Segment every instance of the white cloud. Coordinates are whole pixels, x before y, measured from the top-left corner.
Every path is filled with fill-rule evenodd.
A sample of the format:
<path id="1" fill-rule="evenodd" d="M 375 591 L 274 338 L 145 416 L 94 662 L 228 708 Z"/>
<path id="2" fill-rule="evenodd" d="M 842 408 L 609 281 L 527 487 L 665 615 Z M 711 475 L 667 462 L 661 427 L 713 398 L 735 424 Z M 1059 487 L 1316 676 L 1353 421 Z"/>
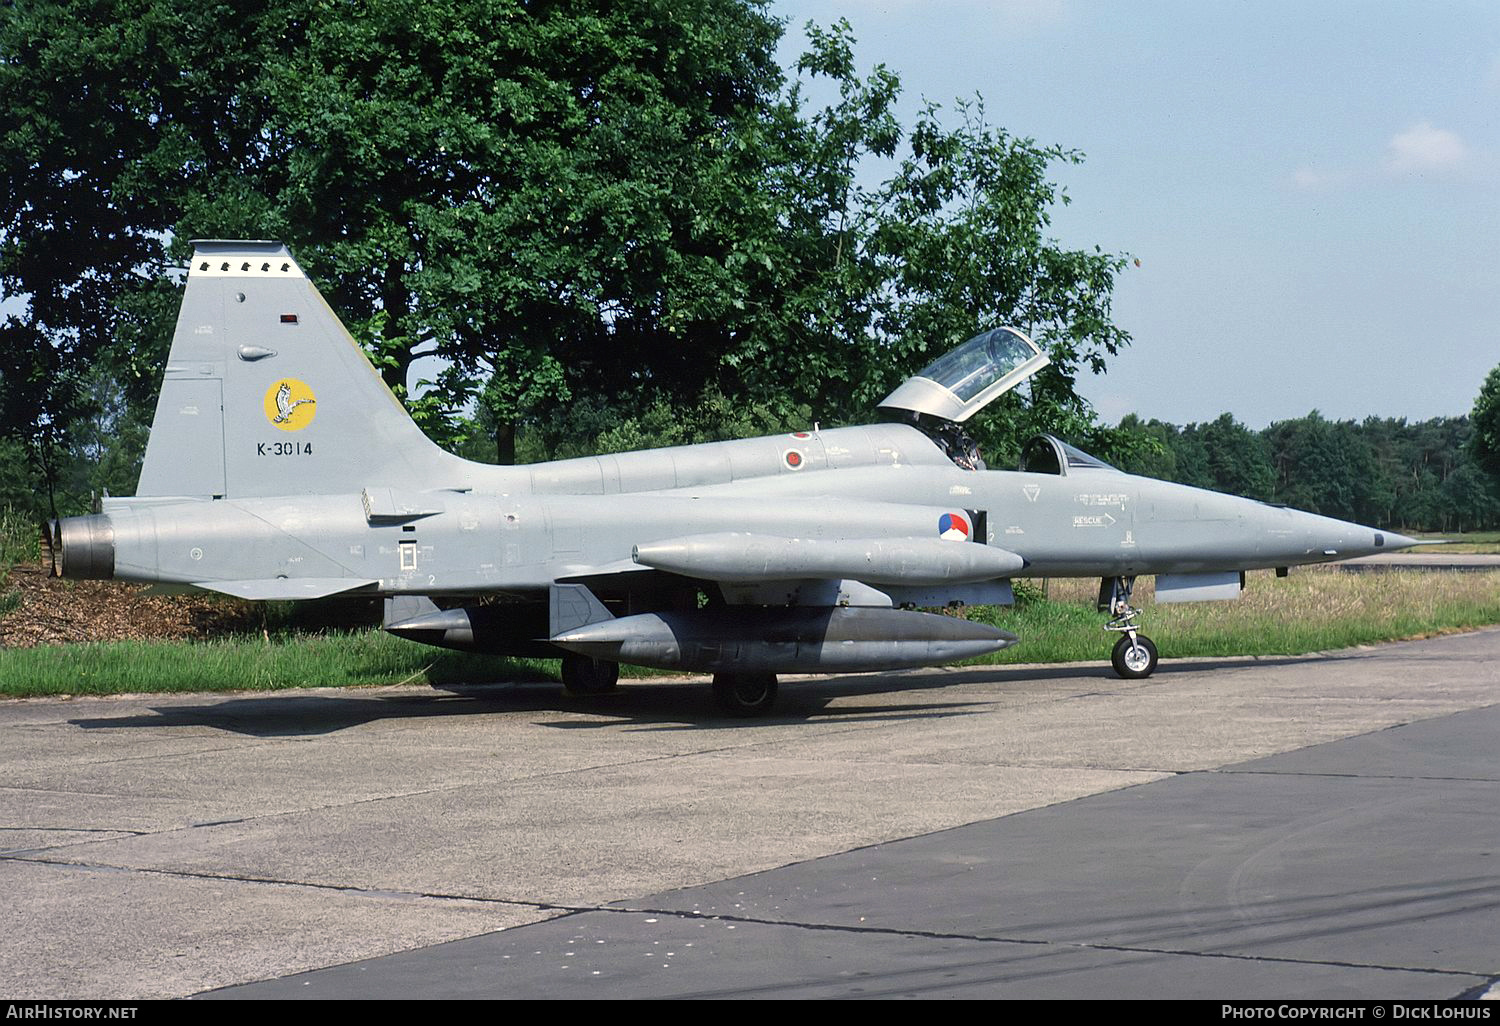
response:
<path id="1" fill-rule="evenodd" d="M 1349 176 L 1343 172 L 1304 166 L 1295 170 L 1291 177 L 1292 185 L 1299 190 L 1311 192 L 1323 191 L 1346 184 Z"/>
<path id="2" fill-rule="evenodd" d="M 1401 175 L 1419 175 L 1457 170 L 1469 159 L 1470 149 L 1455 132 L 1436 127 L 1424 121 L 1392 137 L 1387 146 L 1387 167 L 1391 172 Z"/>

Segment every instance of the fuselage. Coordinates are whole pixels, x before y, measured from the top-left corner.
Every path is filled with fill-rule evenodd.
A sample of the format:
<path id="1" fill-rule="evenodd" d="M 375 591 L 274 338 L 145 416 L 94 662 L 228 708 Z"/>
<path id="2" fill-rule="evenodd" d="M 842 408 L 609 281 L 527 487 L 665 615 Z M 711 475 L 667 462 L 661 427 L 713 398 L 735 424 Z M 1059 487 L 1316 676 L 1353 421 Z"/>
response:
<path id="1" fill-rule="evenodd" d="M 847 539 L 937 539 L 955 514 L 970 526 L 967 540 L 1006 549 L 1025 561 L 1017 576 L 1125 576 L 1233 571 L 1326 561 L 1376 552 L 1408 540 L 1364 527 L 1250 500 L 1090 466 L 1055 474 L 960 470 L 921 432 L 901 424 L 881 424 L 506 468 L 454 461 L 448 487 L 417 490 L 376 483 L 356 493 L 193 500 L 111 500 L 89 536 L 109 536 L 112 577 L 186 584 L 278 580 L 356 581 L 379 594 L 533 593 L 567 578 L 645 570 L 631 561 L 635 547 L 685 536 L 737 532 L 829 543 Z M 101 552 L 72 556 L 73 565 L 104 563 Z"/>

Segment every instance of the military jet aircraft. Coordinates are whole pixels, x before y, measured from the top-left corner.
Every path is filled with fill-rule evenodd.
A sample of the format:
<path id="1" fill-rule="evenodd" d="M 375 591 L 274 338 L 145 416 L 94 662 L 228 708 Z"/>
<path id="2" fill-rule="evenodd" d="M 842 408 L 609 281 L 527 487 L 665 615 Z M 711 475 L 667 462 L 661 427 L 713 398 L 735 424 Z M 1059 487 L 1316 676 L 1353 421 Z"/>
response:
<path id="1" fill-rule="evenodd" d="M 997 651 L 1018 641 L 1011 632 L 920 609 L 1012 601 L 1012 577 L 1098 577 L 1118 674 L 1136 679 L 1153 673 L 1158 656 L 1129 601 L 1136 578 L 1155 574 L 1157 602 L 1229 599 L 1240 594 L 1246 570 L 1342 559 L 1415 544 L 1405 536 L 1249 500 L 1123 473 L 1051 436 L 1031 441 L 1018 471 L 987 470 L 961 426 L 987 404 L 1049 363 L 1046 355 L 1020 331 L 1003 326 L 976 336 L 910 378 L 882 402 L 882 420 L 869 425 L 509 467 L 474 464 L 441 450 L 416 427 L 284 245 L 266 242 L 198 241 L 195 247 L 136 497 L 103 499 L 98 513 L 50 522 L 45 539 L 54 574 L 189 586 L 252 600 L 310 599 L 351 593 L 385 597 L 387 631 L 429 644 L 493 653 L 561 655 L 563 684 L 575 694 L 610 690 L 621 662 L 712 674 L 716 701 L 731 714 L 753 716 L 772 708 L 779 673 L 842 673 L 928 665 Z"/>

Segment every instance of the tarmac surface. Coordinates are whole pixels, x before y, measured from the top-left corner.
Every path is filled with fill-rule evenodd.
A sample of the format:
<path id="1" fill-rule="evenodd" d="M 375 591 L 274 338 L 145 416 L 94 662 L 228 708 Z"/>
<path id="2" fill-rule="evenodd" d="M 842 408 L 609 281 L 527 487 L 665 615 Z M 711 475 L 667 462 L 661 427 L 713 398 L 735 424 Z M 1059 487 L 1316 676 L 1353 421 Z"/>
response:
<path id="1" fill-rule="evenodd" d="M 1500 554 L 1488 553 L 1455 553 L 1433 548 L 1425 548 L 1413 551 L 1378 554 L 1341 561 L 1333 564 L 1345 572 L 1360 572 L 1398 570 L 1478 572 L 1500 569 Z"/>
<path id="2" fill-rule="evenodd" d="M 1149 681 L 1119 681 L 1104 664 L 932 670 L 787 683 L 777 718 L 742 723 L 718 717 L 703 684 L 648 680 L 599 699 L 567 699 L 556 687 L 511 684 L 454 693 L 415 688 L 0 702 L 0 995 L 10 998 L 840 996 L 1440 998 L 1500 993 L 1500 629 L 1474 633 L 1309 657 L 1165 662 Z"/>

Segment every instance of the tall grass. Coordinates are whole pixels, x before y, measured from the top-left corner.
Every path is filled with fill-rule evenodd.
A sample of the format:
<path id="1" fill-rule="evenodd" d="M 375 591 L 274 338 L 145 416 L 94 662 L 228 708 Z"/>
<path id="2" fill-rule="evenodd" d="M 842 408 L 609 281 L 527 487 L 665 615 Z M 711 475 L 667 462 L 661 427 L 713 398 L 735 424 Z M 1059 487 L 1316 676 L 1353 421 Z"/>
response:
<path id="1" fill-rule="evenodd" d="M 1394 571 L 1357 574 L 1330 568 L 1296 570 L 1287 578 L 1278 579 L 1269 571 L 1248 574 L 1246 589 L 1237 601 L 1155 605 L 1153 583 L 1142 579 L 1132 600 L 1144 609 L 1141 625 L 1167 658 L 1242 655 L 1292 655 L 1441 633 L 1500 623 L 1500 571 L 1470 573 Z M 1019 634 L 1022 643 L 978 661 L 986 663 L 1076 661 L 1106 658 L 1114 637 L 1100 630 L 1106 616 L 1093 611 L 1097 580 L 1053 580 L 1047 583 L 1045 598 L 1022 601 L 1014 608 L 975 609 L 970 616 Z"/>
<path id="2" fill-rule="evenodd" d="M 4 506 L 0 511 L 0 574 L 19 564 L 37 562 L 40 557 L 40 529 L 35 519 Z"/>
<path id="3" fill-rule="evenodd" d="M 22 601 L 21 593 L 7 586 L 11 568 L 19 564 L 37 562 L 40 557 L 40 533 L 36 524 L 29 518 L 8 507 L 2 507 L 0 511 L 0 616 L 5 616 L 19 608 Z"/>

